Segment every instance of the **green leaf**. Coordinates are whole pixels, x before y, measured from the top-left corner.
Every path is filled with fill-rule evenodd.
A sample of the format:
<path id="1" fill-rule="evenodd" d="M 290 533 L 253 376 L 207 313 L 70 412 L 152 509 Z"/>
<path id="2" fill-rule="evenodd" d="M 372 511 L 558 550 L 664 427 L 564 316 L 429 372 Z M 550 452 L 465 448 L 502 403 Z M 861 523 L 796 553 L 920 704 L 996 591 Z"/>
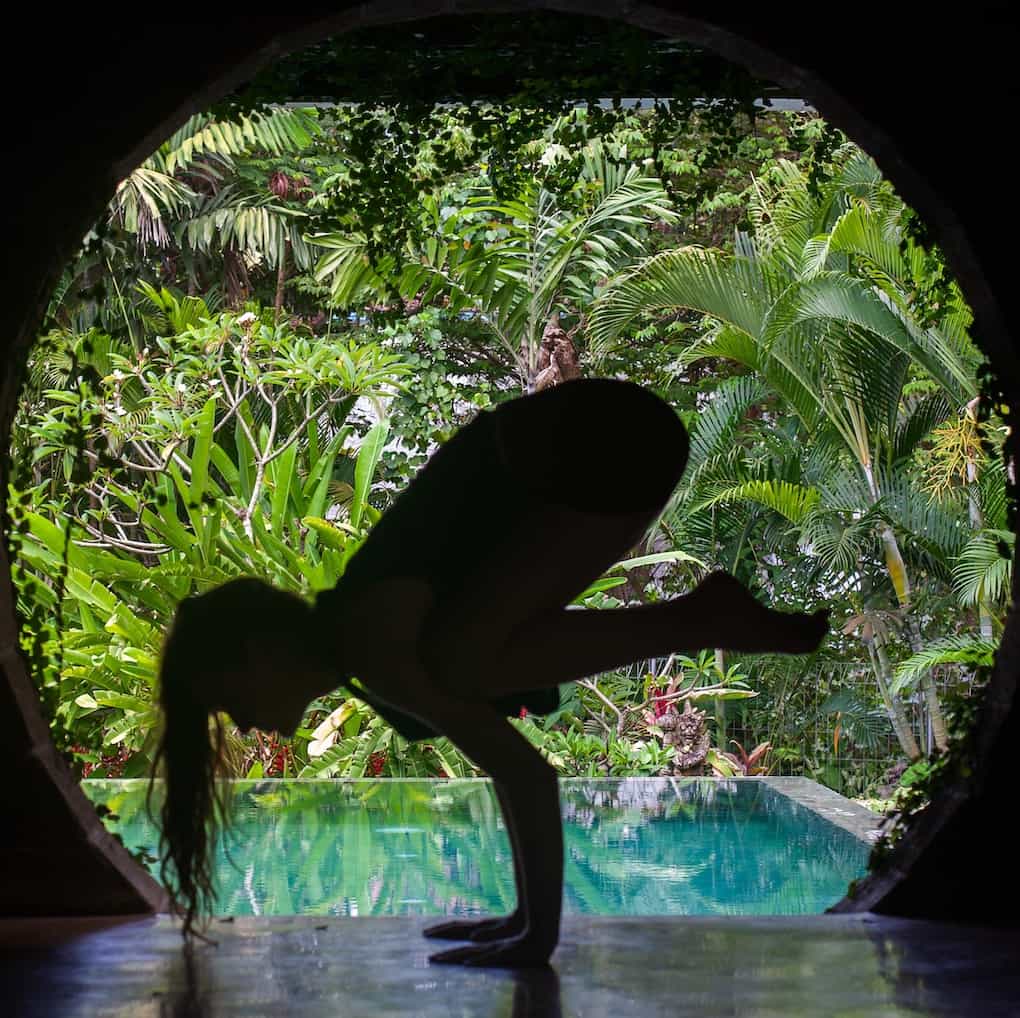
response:
<path id="1" fill-rule="evenodd" d="M 773 510 L 794 524 L 798 524 L 818 508 L 821 496 L 816 489 L 781 480 L 754 480 L 715 491 L 711 496 L 698 504 L 700 509 L 740 501 L 749 501 Z"/>
<path id="2" fill-rule="evenodd" d="M 356 535 L 356 531 L 338 522 L 335 523 L 324 519 L 309 516 L 303 518 L 302 523 L 313 530 L 317 534 L 324 545 L 337 551 L 342 552 L 346 550 L 350 536 Z"/>
<path id="3" fill-rule="evenodd" d="M 266 474 L 273 484 L 271 508 L 271 527 L 274 537 L 283 538 L 287 509 L 290 499 L 292 485 L 294 480 L 298 448 L 294 442 L 270 464 Z"/>
<path id="4" fill-rule="evenodd" d="M 206 492 L 209 462 L 215 424 L 217 400 L 214 396 L 208 400 L 198 416 L 197 425 L 191 456 L 191 474 L 190 499 L 192 503 L 200 504 Z"/>
<path id="5" fill-rule="evenodd" d="M 116 708 L 134 713 L 145 713 L 152 710 L 152 705 L 146 701 L 134 696 L 109 690 L 96 690 L 93 695 L 98 706 Z"/>
<path id="6" fill-rule="evenodd" d="M 350 522 L 353 527 L 360 528 L 373 476 L 383 450 L 389 430 L 389 422 L 384 420 L 374 425 L 365 437 L 359 449 L 355 470 L 355 485 L 350 511 Z"/>
<path id="7" fill-rule="evenodd" d="M 582 605 L 589 598 L 595 595 L 625 584 L 627 581 L 625 577 L 604 577 L 597 580 L 588 587 L 571 601 L 572 604 Z"/>
<path id="8" fill-rule="evenodd" d="M 716 748 L 711 746 L 706 756 L 706 761 L 721 777 L 728 778 L 734 777 L 740 773 L 739 767 L 731 760 Z"/>
<path id="9" fill-rule="evenodd" d="M 619 569 L 628 570 L 642 566 L 670 562 L 691 562 L 705 569 L 705 562 L 679 549 L 670 551 L 659 552 L 619 561 L 610 568 L 609 572 Z"/>
<path id="10" fill-rule="evenodd" d="M 322 453 L 313 463 L 304 487 L 304 493 L 311 493 L 304 512 L 304 516 L 320 518 L 324 515 L 337 454 L 350 432 L 350 426 L 345 426 L 333 438 Z"/>
<path id="11" fill-rule="evenodd" d="M 689 699 L 696 703 L 707 700 L 735 701 L 756 698 L 760 693 L 748 689 L 732 688 L 717 689 L 709 687 L 704 689 L 695 689 L 684 693 L 683 699 Z"/>
<path id="12" fill-rule="evenodd" d="M 952 636 L 934 642 L 904 661 L 897 667 L 891 687 L 891 693 L 896 694 L 913 687 L 933 668 L 942 664 L 957 664 L 972 667 L 992 667 L 997 649 L 997 644 L 972 636 Z"/>

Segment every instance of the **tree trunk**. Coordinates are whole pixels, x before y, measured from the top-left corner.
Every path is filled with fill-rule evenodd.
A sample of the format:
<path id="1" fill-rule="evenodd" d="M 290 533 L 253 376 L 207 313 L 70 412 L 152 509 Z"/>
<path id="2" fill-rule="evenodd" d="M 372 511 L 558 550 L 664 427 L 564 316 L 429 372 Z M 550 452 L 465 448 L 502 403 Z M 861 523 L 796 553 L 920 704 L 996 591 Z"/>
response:
<path id="1" fill-rule="evenodd" d="M 892 528 L 885 524 L 879 532 L 884 547 L 887 569 L 900 605 L 903 610 L 909 644 L 913 653 L 919 653 L 924 647 L 917 621 L 910 610 L 911 586 L 902 555 Z M 948 748 L 948 735 L 935 684 L 930 672 L 925 672 L 920 681 L 920 686 L 931 723 L 934 742 L 938 749 L 943 751 Z"/>
<path id="2" fill-rule="evenodd" d="M 571 336 L 559 325 L 559 312 L 553 312 L 545 327 L 534 370 L 528 377 L 528 392 L 538 392 L 569 380 L 581 377 L 578 354 Z"/>
<path id="3" fill-rule="evenodd" d="M 888 660 L 879 641 L 873 637 L 863 639 L 876 676 L 878 688 L 900 746 L 911 762 L 920 758 L 922 754 L 915 738 L 910 724 L 904 712 L 902 703 L 891 694 L 891 673 Z"/>
<path id="4" fill-rule="evenodd" d="M 274 306 L 278 313 L 282 308 L 285 288 L 285 283 L 287 276 L 287 261 L 291 245 L 289 240 L 285 241 L 277 273 L 277 279 Z"/>
<path id="5" fill-rule="evenodd" d="M 926 671 L 920 681 L 921 691 L 931 724 L 934 744 L 941 751 L 948 749 L 948 736 L 944 716 L 938 698 L 937 687 L 931 671 Z M 906 621 L 908 640 L 913 653 L 919 653 L 923 648 L 923 642 L 917 621 L 912 614 L 907 614 Z"/>
<path id="6" fill-rule="evenodd" d="M 250 292 L 250 278 L 241 253 L 233 248 L 226 248 L 223 253 L 224 263 L 223 280 L 226 302 L 230 308 L 235 309 L 241 306 Z"/>

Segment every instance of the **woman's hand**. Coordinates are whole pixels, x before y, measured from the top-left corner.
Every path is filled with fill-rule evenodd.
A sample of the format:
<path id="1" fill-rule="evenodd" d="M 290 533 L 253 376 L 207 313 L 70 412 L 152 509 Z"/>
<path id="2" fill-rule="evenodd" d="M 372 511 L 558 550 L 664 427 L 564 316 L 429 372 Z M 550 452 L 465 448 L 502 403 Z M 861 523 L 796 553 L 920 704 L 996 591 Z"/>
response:
<path id="1" fill-rule="evenodd" d="M 456 964 L 474 967 L 493 967 L 522 968 L 546 966 L 556 946 L 556 940 L 534 934 L 527 931 L 519 935 L 489 943 L 475 943 L 431 955 L 428 961 L 439 964 Z"/>
<path id="2" fill-rule="evenodd" d="M 488 942 L 516 937 L 523 933 L 526 927 L 526 918 L 520 910 L 509 915 L 479 919 L 451 920 L 426 927 L 423 932 L 427 938 L 480 942 Z"/>

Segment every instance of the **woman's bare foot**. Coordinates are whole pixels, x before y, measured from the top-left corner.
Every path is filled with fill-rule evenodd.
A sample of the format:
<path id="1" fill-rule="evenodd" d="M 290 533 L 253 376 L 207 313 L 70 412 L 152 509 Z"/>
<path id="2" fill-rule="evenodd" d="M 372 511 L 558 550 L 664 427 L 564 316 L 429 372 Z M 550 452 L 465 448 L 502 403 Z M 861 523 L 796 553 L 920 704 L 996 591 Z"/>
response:
<path id="1" fill-rule="evenodd" d="M 711 643 L 725 649 L 755 653 L 810 653 L 817 649 L 827 635 L 829 613 L 826 608 L 813 613 L 779 611 L 764 606 L 732 575 L 721 571 L 713 573 L 698 585 L 693 595 L 696 599 L 698 611 L 706 615 L 706 627 L 718 632 L 718 640 Z"/>

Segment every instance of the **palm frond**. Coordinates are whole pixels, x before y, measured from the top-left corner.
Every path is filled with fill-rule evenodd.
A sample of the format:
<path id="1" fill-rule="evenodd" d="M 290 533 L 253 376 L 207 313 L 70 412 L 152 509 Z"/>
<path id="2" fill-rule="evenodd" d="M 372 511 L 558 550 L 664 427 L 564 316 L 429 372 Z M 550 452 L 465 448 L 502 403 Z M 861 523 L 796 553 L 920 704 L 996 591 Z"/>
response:
<path id="1" fill-rule="evenodd" d="M 166 247 L 171 242 L 165 219 L 188 206 L 195 196 L 190 188 L 170 175 L 143 165 L 119 182 L 109 208 L 110 219 L 119 223 L 126 232 L 136 235 L 141 246 Z"/>
<path id="2" fill-rule="evenodd" d="M 913 687 L 937 665 L 954 664 L 971 668 L 992 667 L 998 644 L 972 636 L 952 636 L 934 642 L 898 665 L 895 672 L 891 692 L 898 693 Z"/>
<path id="3" fill-rule="evenodd" d="M 827 697 L 818 709 L 818 713 L 823 716 L 837 715 L 841 736 L 862 749 L 867 750 L 879 749 L 889 739 L 893 731 L 888 715 L 884 709 L 871 706 L 853 690 L 841 690 Z"/>
<path id="4" fill-rule="evenodd" d="M 984 525 L 992 530 L 1005 531 L 1009 529 L 1009 517 L 1008 512 L 1009 502 L 1006 469 L 1001 458 L 993 458 L 984 463 L 981 470 L 978 486 L 979 502 Z"/>
<path id="5" fill-rule="evenodd" d="M 894 462 L 902 462 L 909 459 L 922 441 L 940 424 L 947 420 L 952 413 L 952 405 L 944 393 L 938 392 L 914 401 L 909 404 L 897 425 L 892 450 L 892 458 Z"/>
<path id="6" fill-rule="evenodd" d="M 763 399 L 766 394 L 765 386 L 751 375 L 726 380 L 716 389 L 706 407 L 699 415 L 691 430 L 690 467 L 695 468 L 731 446 L 749 408 Z"/>
<path id="7" fill-rule="evenodd" d="M 825 322 L 846 329 L 852 328 L 875 335 L 893 349 L 904 354 L 921 367 L 957 400 L 973 396 L 974 385 L 973 374 L 943 347 L 934 331 L 925 332 L 909 324 L 880 293 L 858 278 L 843 273 L 826 271 L 806 280 L 795 280 L 768 311 L 761 332 L 762 341 L 769 349 L 787 330 L 810 321 L 820 328 Z"/>
<path id="8" fill-rule="evenodd" d="M 865 556 L 876 546 L 875 520 L 869 513 L 857 519 L 848 519 L 823 508 L 804 516 L 800 526 L 800 537 L 803 545 L 823 565 L 827 575 L 852 579 L 857 575 Z"/>
<path id="9" fill-rule="evenodd" d="M 149 162 L 169 175 L 186 170 L 200 157 L 214 157 L 229 161 L 235 157 L 259 150 L 276 155 L 297 151 L 307 147 L 319 130 L 316 114 L 313 108 L 274 107 L 248 116 L 243 114 L 231 119 L 217 119 L 208 114 L 195 114 L 159 148 Z"/>
<path id="10" fill-rule="evenodd" d="M 907 277 L 908 269 L 901 252 L 898 231 L 891 232 L 887 221 L 883 216 L 862 205 L 855 205 L 841 216 L 829 234 L 829 251 L 854 255 L 859 266 L 862 262 L 869 268 L 873 281 L 876 273 L 891 283 Z"/>
<path id="11" fill-rule="evenodd" d="M 924 554 L 932 568 L 944 574 L 948 571 L 950 561 L 961 552 L 970 525 L 961 513 L 952 511 L 950 507 L 933 501 L 900 473 L 883 473 L 880 479 L 883 494 L 880 503 L 881 512 L 896 529 L 909 535 L 910 540 L 904 550 Z"/>
<path id="12" fill-rule="evenodd" d="M 816 489 L 781 480 L 752 480 L 736 485 L 717 490 L 700 503 L 700 507 L 706 508 L 716 505 L 744 501 L 752 502 L 778 513 L 791 523 L 799 524 L 819 506 L 820 495 Z"/>
<path id="13" fill-rule="evenodd" d="M 596 304 L 590 317 L 588 328 L 595 357 L 606 355 L 614 342 L 639 315 L 684 309 L 699 311 L 757 338 L 773 296 L 784 289 L 784 280 L 755 261 L 741 257 L 732 257 L 698 247 L 685 247 L 652 256 L 619 281 Z"/>
<path id="14" fill-rule="evenodd" d="M 181 234 L 193 249 L 231 248 L 262 259 L 271 267 L 277 267 L 285 251 L 287 241 L 299 232 L 297 224 L 306 218 L 304 213 L 280 205 L 272 194 L 253 194 L 233 185 L 228 185 L 215 194 L 201 201 L 190 218 L 179 227 Z"/>
<path id="15" fill-rule="evenodd" d="M 983 603 L 1000 604 L 1005 603 L 1011 589 L 1012 575 L 1012 551 L 1016 538 L 1010 531 L 985 529 L 970 537 L 953 564 L 952 573 L 954 591 L 960 603 L 965 606 L 976 606 Z"/>

